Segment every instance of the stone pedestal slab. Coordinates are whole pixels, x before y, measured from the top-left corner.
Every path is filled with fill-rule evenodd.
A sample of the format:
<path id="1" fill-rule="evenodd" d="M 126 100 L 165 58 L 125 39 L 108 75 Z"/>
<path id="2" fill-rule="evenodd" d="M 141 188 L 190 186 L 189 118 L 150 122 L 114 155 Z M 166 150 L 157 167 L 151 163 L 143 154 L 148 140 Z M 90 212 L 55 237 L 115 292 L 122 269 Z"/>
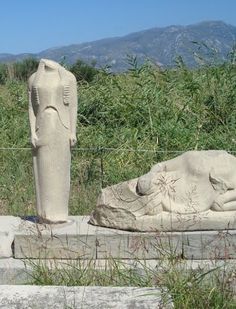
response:
<path id="1" fill-rule="evenodd" d="M 146 288 L 124 287 L 94 287 L 84 286 L 80 287 L 50 286 L 26 286 L 1 286 L 0 300 L 0 304 L 1 309 L 24 309 L 28 308 L 41 309 L 45 309 L 49 308 L 60 309 L 68 308 L 89 309 L 97 308 L 116 309 L 140 308 L 144 309 L 169 308 L 173 308 L 171 301 L 166 292 L 162 292 L 160 288 Z"/>
<path id="2" fill-rule="evenodd" d="M 177 232 L 151 232 L 146 233 L 138 232 L 131 232 L 99 227 L 88 224 L 89 217 L 77 216 L 79 217 L 70 217 L 71 223 L 65 224 L 61 226 L 57 225 L 44 225 L 36 224 L 31 222 L 23 221 L 15 234 L 14 247 L 14 254 L 15 258 L 36 258 L 77 259 L 106 259 L 110 258 L 119 259 L 155 259 L 179 257 L 187 259 L 232 259 L 236 258 L 236 230 L 224 231 L 199 231 Z"/>
<path id="3" fill-rule="evenodd" d="M 15 230 L 17 230 L 22 220 L 18 217 L 10 216 L 0 216 L 0 258 L 12 257 L 12 245 L 14 238 Z"/>

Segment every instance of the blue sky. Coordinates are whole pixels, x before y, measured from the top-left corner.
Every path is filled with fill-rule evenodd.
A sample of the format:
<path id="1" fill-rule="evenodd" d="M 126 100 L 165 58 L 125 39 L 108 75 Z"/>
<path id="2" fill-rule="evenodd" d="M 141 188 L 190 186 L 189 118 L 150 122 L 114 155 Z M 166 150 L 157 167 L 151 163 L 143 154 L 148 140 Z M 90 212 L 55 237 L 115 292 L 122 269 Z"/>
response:
<path id="1" fill-rule="evenodd" d="M 153 27 L 161 27 L 171 25 L 185 25 L 207 20 L 221 20 L 236 26 L 236 0 L 2 0 L 0 14 L 0 53 L 11 53 L 38 52 L 48 48 L 90 41 L 108 37 L 119 36 Z"/>

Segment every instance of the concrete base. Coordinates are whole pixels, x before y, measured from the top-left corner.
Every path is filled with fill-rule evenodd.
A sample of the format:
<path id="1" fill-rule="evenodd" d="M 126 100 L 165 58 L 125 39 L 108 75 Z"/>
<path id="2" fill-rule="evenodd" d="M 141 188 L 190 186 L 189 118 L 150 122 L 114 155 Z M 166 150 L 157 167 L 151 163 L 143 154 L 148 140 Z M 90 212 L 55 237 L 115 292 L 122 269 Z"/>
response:
<path id="1" fill-rule="evenodd" d="M 236 230 L 224 231 L 201 231 L 148 233 L 124 231 L 93 226 L 87 223 L 90 218 L 78 216 L 69 218 L 74 222 L 63 226 L 51 225 L 41 225 L 26 221 L 22 221 L 18 230 L 15 234 L 14 243 L 14 254 L 15 258 L 72 259 L 107 259 L 111 257 L 114 259 L 157 259 L 179 257 L 187 259 L 236 259 Z"/>
<path id="2" fill-rule="evenodd" d="M 21 259 L 7 258 L 3 258 L 5 259 L 0 259 L 0 285 L 8 284 L 12 285 L 19 284 L 25 284 L 29 283 L 32 278 L 31 276 L 33 269 L 30 269 L 30 267 L 28 267 L 27 261 L 19 260 Z"/>
<path id="3" fill-rule="evenodd" d="M 63 286 L 59 287 L 55 286 L 1 286 L 0 300 L 0 304 L 1 309 L 25 309 L 27 308 L 42 309 L 52 308 L 57 309 L 67 308 L 90 309 L 97 308 L 116 309 L 141 308 L 139 309 L 174 308 L 166 292 L 161 291 L 159 288 L 146 288 L 124 287 L 67 287 Z"/>
<path id="4" fill-rule="evenodd" d="M 0 258 L 7 257 L 11 257 L 12 255 L 12 245 L 14 238 L 15 231 L 21 223 L 21 219 L 19 217 L 7 216 L 0 216 Z"/>
<path id="5" fill-rule="evenodd" d="M 100 260 L 112 258 L 115 259 L 140 259 L 142 260 L 170 258 L 176 257 L 189 260 L 208 259 L 236 259 L 236 230 L 214 231 L 161 232 L 131 232 L 113 229 L 99 227 L 88 224 L 89 217 L 81 216 L 70 217 L 70 222 L 62 225 L 45 225 L 35 223 L 15 217 L 9 216 L 0 216 L 0 258 L 13 257 L 20 259 L 61 259 Z"/>

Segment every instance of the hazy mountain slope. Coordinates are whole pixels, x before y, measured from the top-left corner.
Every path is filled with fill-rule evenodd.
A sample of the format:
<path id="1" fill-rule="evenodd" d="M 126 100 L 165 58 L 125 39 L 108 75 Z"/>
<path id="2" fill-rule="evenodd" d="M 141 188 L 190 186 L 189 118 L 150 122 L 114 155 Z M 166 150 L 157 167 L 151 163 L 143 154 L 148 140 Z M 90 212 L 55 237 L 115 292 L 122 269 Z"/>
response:
<path id="1" fill-rule="evenodd" d="M 147 58 L 151 58 L 155 62 L 159 63 L 165 66 L 173 65 L 177 55 L 181 55 L 186 63 L 191 66 L 196 64 L 194 57 L 194 52 L 208 54 L 210 51 L 203 47 L 199 50 L 199 44 L 203 43 L 210 47 L 215 49 L 216 57 L 220 59 L 225 59 L 236 41 L 236 27 L 220 21 L 209 21 L 187 26 L 171 26 L 163 28 L 155 28 L 130 34 L 123 37 L 118 37 L 105 39 L 81 44 L 77 44 L 61 47 L 48 49 L 32 56 L 39 58 L 49 58 L 58 61 L 62 61 L 63 57 L 67 63 L 73 63 L 79 58 L 89 62 L 96 61 L 97 66 L 103 66 L 111 64 L 115 71 L 123 70 L 127 67 L 126 58 L 127 54 L 137 55 L 138 59 L 142 60 Z M 13 55 L 8 55 L 0 54 L 0 61 L 3 62 L 22 59 L 29 56 L 29 54 Z M 195 45 L 193 41 L 200 43 Z"/>

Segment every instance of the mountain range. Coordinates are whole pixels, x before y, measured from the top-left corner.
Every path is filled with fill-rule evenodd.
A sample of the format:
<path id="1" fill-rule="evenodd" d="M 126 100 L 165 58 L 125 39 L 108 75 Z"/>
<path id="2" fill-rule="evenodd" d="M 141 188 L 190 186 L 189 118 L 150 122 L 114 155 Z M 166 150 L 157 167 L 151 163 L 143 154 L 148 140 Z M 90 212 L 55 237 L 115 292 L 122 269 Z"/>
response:
<path id="1" fill-rule="evenodd" d="M 8 54 L 0 54 L 0 62 L 9 62 L 22 60 L 28 57 L 43 58 L 48 58 L 59 62 L 63 61 L 69 64 L 73 64 L 79 59 L 89 63 L 96 63 L 97 67 L 111 66 L 112 71 L 121 71 L 127 69 L 127 55 L 135 55 L 140 62 L 150 59 L 153 62 L 161 66 L 170 66 L 175 65 L 176 57 L 181 56 L 184 62 L 189 66 L 195 66 L 202 58 L 206 59 L 210 57 L 225 61 L 236 42 L 236 27 L 221 21 L 206 21 L 200 23 L 184 26 L 173 25 L 161 28 L 154 28 L 129 34 L 125 36 L 110 38 L 84 43 L 52 48 L 42 51 L 36 54 L 20 54 L 16 55 Z"/>

